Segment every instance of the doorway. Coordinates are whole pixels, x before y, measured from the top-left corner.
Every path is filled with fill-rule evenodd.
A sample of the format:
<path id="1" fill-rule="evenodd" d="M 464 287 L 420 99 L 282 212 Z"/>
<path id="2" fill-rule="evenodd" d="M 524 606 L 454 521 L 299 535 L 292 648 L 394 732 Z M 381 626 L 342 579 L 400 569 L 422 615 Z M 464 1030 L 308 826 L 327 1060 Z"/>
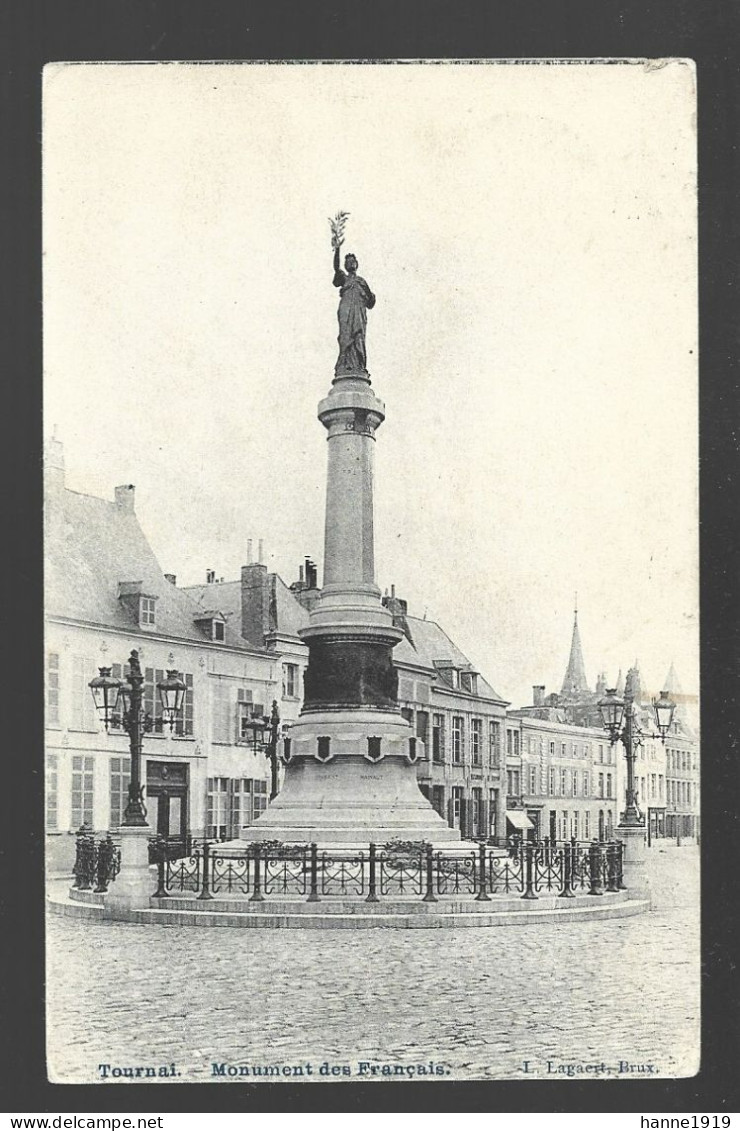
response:
<path id="1" fill-rule="evenodd" d="M 189 847 L 189 798 L 188 765 L 183 763 L 166 763 L 148 762 L 146 777 L 146 800 L 149 824 L 160 839 L 166 843 L 168 856 L 172 858 L 185 853 Z"/>

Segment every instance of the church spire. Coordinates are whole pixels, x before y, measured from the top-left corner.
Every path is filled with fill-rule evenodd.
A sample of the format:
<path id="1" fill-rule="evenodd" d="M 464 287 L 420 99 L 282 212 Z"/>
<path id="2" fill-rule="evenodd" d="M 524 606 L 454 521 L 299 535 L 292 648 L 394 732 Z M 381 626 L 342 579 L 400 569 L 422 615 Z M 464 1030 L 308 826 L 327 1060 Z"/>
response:
<path id="1" fill-rule="evenodd" d="M 571 697 L 590 690 L 586 676 L 578 623 L 577 593 L 575 597 L 574 620 L 570 656 L 562 687 L 561 694 L 566 697 Z"/>

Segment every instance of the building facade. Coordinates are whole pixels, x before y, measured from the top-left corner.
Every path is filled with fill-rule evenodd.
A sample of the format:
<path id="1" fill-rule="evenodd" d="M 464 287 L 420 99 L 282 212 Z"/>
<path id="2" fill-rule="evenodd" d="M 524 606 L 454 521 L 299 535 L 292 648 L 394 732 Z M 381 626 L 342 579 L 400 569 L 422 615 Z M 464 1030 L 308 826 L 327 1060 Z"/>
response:
<path id="1" fill-rule="evenodd" d="M 565 840 L 574 837 L 578 840 L 611 839 L 618 819 L 617 767 L 615 751 L 601 730 L 568 723 L 553 708 L 544 709 L 533 706 L 509 712 L 507 719 L 507 778 L 510 789 L 507 803 L 510 825 L 521 828 L 514 814 L 518 811 L 524 813 L 529 823 L 522 828 L 535 839 Z"/>
<path id="2" fill-rule="evenodd" d="M 544 685 L 534 685 L 532 705 L 507 713 L 506 757 L 509 827 L 538 838 L 611 839 L 626 804 L 627 765 L 622 741 L 611 744 L 602 724 L 598 701 L 606 692 L 606 678 L 602 672 L 593 691 L 588 686 L 576 610 L 569 658 L 560 693 L 546 695 Z M 634 775 L 638 806 L 645 817 L 648 840 L 681 834 L 686 837 L 697 835 L 699 824 L 699 763 L 698 736 L 686 719 L 693 698 L 676 693 L 677 707 L 672 727 L 665 744 L 657 737 L 651 695 L 644 690 L 637 660 L 623 682 L 620 671 L 618 693 L 632 696 L 636 712 Z M 677 678 L 672 666 L 665 687 L 674 695 Z"/>
<path id="3" fill-rule="evenodd" d="M 153 831 L 173 839 L 205 835 L 229 838 L 254 821 L 268 804 L 269 774 L 264 752 L 255 749 L 248 722 L 253 714 L 268 713 L 274 699 L 286 723 L 299 714 L 303 659 L 299 641 L 285 647 L 278 622 L 271 639 L 255 642 L 243 633 L 245 624 L 213 584 L 207 591 L 207 600 L 177 587 L 174 575 L 163 573 L 135 517 L 133 486 L 117 487 L 113 502 L 66 489 L 61 444 L 52 440 L 45 467 L 45 518 L 46 818 L 48 866 L 67 870 L 74 857 L 74 834 L 83 823 L 98 832 L 118 830 L 126 804 L 130 769 L 129 740 L 118 720 L 107 733 L 98 719 L 88 684 L 101 667 L 110 667 L 116 677 L 124 677 L 131 649 L 137 649 L 144 677 L 144 708 L 151 717 L 151 730 L 144 736 L 142 770 L 149 824 Z M 174 731 L 163 725 L 156 684 L 171 667 L 181 672 L 187 687 L 183 711 Z"/>

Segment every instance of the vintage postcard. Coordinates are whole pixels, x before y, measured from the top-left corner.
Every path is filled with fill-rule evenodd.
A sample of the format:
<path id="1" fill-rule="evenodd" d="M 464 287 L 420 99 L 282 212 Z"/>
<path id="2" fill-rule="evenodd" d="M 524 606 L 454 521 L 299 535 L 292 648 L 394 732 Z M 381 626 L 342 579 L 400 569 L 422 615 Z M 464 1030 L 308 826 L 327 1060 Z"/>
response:
<path id="1" fill-rule="evenodd" d="M 679 1079 L 699 1072 L 700 755 L 698 650 L 696 104 L 694 63 L 672 59 L 118 64 L 51 63 L 44 69 L 43 117 L 47 979 L 47 1075 L 54 1083 L 301 1083 L 362 1081 Z"/>

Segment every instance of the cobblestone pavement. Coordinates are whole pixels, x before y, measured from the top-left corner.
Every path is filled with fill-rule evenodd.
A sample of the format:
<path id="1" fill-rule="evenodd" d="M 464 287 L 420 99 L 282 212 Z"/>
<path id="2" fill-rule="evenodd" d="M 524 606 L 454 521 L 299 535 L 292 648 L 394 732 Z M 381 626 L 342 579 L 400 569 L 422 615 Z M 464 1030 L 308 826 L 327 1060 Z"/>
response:
<path id="1" fill-rule="evenodd" d="M 235 1078 L 250 1083 L 252 1067 L 278 1065 L 284 1079 L 298 1065 L 318 1081 L 322 1064 L 349 1065 L 353 1078 L 385 1078 L 360 1073 L 359 1063 L 399 1066 L 437 1065 L 451 1078 L 523 1078 L 526 1060 L 530 1078 L 563 1079 L 568 1065 L 581 1066 L 574 1079 L 594 1079 L 596 1066 L 623 1078 L 647 1078 L 637 1067 L 653 1065 L 652 1076 L 693 1076 L 699 1062 L 699 862 L 696 848 L 654 847 L 649 856 L 654 908 L 649 914 L 609 921 L 451 930 L 239 930 L 94 923 L 50 915 L 48 925 L 48 978 L 49 1076 L 58 1082 L 100 1081 L 98 1065 L 159 1067 L 175 1063 L 179 1076 L 175 1082 L 213 1080 L 212 1063 L 249 1067 L 250 1075 Z M 635 1070 L 619 1073 L 620 1060 Z"/>

